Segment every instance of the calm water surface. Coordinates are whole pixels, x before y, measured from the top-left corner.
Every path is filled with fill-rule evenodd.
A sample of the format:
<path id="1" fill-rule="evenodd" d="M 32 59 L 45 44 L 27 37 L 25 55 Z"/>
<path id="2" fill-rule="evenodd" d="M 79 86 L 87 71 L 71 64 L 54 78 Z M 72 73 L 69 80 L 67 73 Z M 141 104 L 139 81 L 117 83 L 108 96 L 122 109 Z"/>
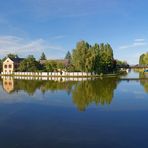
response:
<path id="1" fill-rule="evenodd" d="M 0 80 L 0 148 L 147 148 L 148 146 L 148 80 L 130 81 L 126 81 L 115 78 L 109 78 L 92 80 L 76 82 L 77 81 L 65 81 L 57 82 L 53 81 L 29 80 L 18 80 L 11 78 L 4 78 Z M 127 77 L 145 77 L 145 75 L 131 72 Z"/>

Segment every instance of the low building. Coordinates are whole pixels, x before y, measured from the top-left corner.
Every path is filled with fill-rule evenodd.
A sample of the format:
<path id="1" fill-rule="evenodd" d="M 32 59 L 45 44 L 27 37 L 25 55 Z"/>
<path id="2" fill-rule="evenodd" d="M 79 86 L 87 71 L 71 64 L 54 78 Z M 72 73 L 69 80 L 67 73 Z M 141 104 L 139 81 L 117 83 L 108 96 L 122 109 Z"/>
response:
<path id="1" fill-rule="evenodd" d="M 25 59 L 21 58 L 17 58 L 19 57 L 13 58 L 8 58 L 10 57 L 6 58 L 6 59 L 3 63 L 3 73 L 12 73 L 16 71 L 17 71 L 17 69 L 21 61 Z"/>

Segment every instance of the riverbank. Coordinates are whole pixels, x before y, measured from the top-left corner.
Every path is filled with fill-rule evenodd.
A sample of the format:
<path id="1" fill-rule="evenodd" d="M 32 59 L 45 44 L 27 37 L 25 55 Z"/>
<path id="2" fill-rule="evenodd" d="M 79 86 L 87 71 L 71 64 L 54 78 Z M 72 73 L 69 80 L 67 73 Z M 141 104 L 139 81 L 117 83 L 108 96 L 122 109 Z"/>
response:
<path id="1" fill-rule="evenodd" d="M 90 78 L 105 77 L 116 77 L 120 75 L 121 75 L 121 73 L 109 74 L 96 74 L 92 73 L 80 72 L 66 72 L 62 73 L 58 72 L 16 72 L 12 73 L 1 73 L 0 76 L 10 76 L 15 77 L 13 76 L 20 77 L 60 77 L 60 78 L 64 77 L 68 77 L 81 78 L 89 77 Z"/>

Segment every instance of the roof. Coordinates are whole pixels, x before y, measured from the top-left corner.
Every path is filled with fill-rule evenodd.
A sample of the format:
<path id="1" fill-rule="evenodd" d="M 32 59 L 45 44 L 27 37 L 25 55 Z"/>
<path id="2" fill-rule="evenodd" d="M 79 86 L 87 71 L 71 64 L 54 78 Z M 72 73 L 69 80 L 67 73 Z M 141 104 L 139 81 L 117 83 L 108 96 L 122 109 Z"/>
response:
<path id="1" fill-rule="evenodd" d="M 23 58 L 9 58 L 15 63 L 19 63 L 25 59 Z"/>
<path id="2" fill-rule="evenodd" d="M 17 58 L 12 58 L 8 57 L 4 62 L 9 59 L 15 63 L 19 63 L 24 60 L 24 58 L 20 58 L 16 57 Z"/>

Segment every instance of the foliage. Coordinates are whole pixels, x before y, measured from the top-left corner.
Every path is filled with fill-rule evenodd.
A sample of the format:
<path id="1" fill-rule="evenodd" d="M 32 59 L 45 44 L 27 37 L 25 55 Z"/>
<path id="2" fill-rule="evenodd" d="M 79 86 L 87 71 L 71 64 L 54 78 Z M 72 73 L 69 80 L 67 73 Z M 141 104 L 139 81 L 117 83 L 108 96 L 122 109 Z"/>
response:
<path id="1" fill-rule="evenodd" d="M 102 104 L 100 105 L 110 104 L 114 95 L 114 90 L 116 89 L 118 82 L 119 82 L 117 78 L 111 78 L 113 79 L 107 78 L 103 79 L 98 79 L 91 81 L 90 80 L 86 81 L 75 82 L 73 81 L 66 82 L 66 81 L 61 82 L 51 81 L 33 80 L 27 81 L 29 80 L 14 80 L 14 90 L 10 93 L 18 92 L 21 90 L 22 90 L 32 96 L 36 91 L 40 89 L 43 94 L 47 92 L 47 91 L 51 91 L 54 92 L 60 90 L 66 91 L 69 94 L 71 94 L 74 105 L 75 104 L 79 111 L 83 111 L 90 105 L 95 103 L 97 105 Z"/>
<path id="2" fill-rule="evenodd" d="M 148 79 L 141 79 L 144 78 L 148 78 L 148 73 L 140 73 L 139 76 L 140 79 L 141 77 L 140 82 L 140 83 L 144 88 L 145 92 L 148 93 Z"/>
<path id="3" fill-rule="evenodd" d="M 112 100 L 114 93 L 114 91 L 117 86 L 118 82 L 116 78 L 111 78 L 113 79 L 106 78 L 108 79 L 98 80 L 100 79 L 93 81 L 83 81 L 79 83 L 77 83 L 72 91 L 72 95 L 73 101 L 76 105 L 80 111 L 84 111 L 90 104 L 94 103 L 98 105 L 99 104 L 103 105 L 106 104 L 110 104 Z"/>
<path id="4" fill-rule="evenodd" d="M 20 57 L 16 54 L 9 53 L 8 55 L 7 53 L 7 56 L 3 58 L 3 60 L 2 61 L 6 60 L 7 57 L 12 58 L 10 59 L 18 58 Z"/>
<path id="5" fill-rule="evenodd" d="M 107 72 L 111 72 L 113 71 L 115 67 L 114 63 L 113 52 L 112 47 L 108 44 L 103 44 L 103 43 L 99 45 L 100 44 L 96 44 L 93 46 L 89 45 L 88 43 L 84 41 L 80 41 L 79 43 L 78 41 L 76 48 L 73 50 L 72 55 L 72 63 L 75 67 L 75 69 L 79 71 L 90 72 L 101 73 L 101 72 L 105 73 Z"/>
<path id="6" fill-rule="evenodd" d="M 120 67 L 123 68 L 125 67 L 125 68 L 129 67 L 129 64 L 125 61 L 116 60 L 116 65 L 119 69 Z"/>
<path id="7" fill-rule="evenodd" d="M 15 92 L 19 92 L 17 91 L 22 90 L 29 94 L 30 96 L 34 95 L 34 94 L 38 88 L 39 89 L 40 89 L 42 93 L 44 93 L 48 91 L 52 91 L 53 92 L 59 90 L 64 90 L 68 92 L 66 93 L 70 93 L 72 89 L 73 85 L 77 82 L 64 82 L 60 83 L 62 82 L 50 81 L 34 80 L 27 81 L 29 80 L 14 80 L 14 89 L 12 93 Z"/>
<path id="8" fill-rule="evenodd" d="M 76 70 L 85 71 L 86 71 L 86 59 L 88 55 L 88 51 L 90 47 L 90 46 L 87 42 L 83 41 L 81 41 L 77 43 L 76 47 L 73 51 L 72 56 L 72 62 L 76 69 Z"/>
<path id="9" fill-rule="evenodd" d="M 60 71 L 64 70 L 69 71 L 77 71 L 86 72 L 99 73 L 97 74 L 104 73 L 111 73 L 115 71 L 116 69 L 116 63 L 113 56 L 113 52 L 112 48 L 109 43 L 105 44 L 104 43 L 98 44 L 94 44 L 96 45 L 92 46 L 88 43 L 84 41 L 79 41 L 81 42 L 78 42 L 75 49 L 73 49 L 72 54 L 68 51 L 64 59 L 69 61 L 65 64 L 64 62 L 53 60 L 51 61 L 47 61 L 46 59 L 45 53 L 43 52 L 40 58 L 40 60 L 46 60 L 47 62 L 46 61 L 43 65 L 39 64 L 33 56 L 30 56 L 26 59 L 21 62 L 19 67 L 19 71 L 29 71 L 27 72 L 33 71 L 31 72 L 38 71 L 51 71 L 49 72 L 56 71 Z M 8 56 L 12 57 L 16 57 L 18 55 L 9 54 Z"/>
<path id="10" fill-rule="evenodd" d="M 45 66 L 45 71 L 49 72 L 58 71 L 62 71 L 65 67 L 63 63 L 55 60 L 51 60 L 53 61 L 48 61 L 44 64 Z"/>
<path id="11" fill-rule="evenodd" d="M 2 71 L 2 60 L 0 58 L 0 71 Z"/>
<path id="12" fill-rule="evenodd" d="M 146 54 L 142 54 L 140 57 L 139 62 L 140 65 L 148 65 L 148 53 L 144 53 Z"/>
<path id="13" fill-rule="evenodd" d="M 40 60 L 46 60 L 47 59 L 45 53 L 43 52 L 40 58 Z"/>
<path id="14" fill-rule="evenodd" d="M 65 59 L 71 60 L 71 53 L 68 51 L 66 54 Z"/>
<path id="15" fill-rule="evenodd" d="M 11 53 L 7 55 L 7 57 L 12 58 L 18 58 L 18 55 L 16 54 L 11 54 Z"/>
<path id="16" fill-rule="evenodd" d="M 35 72 L 39 70 L 40 70 L 40 65 L 38 61 L 37 62 L 33 55 L 30 55 L 20 63 L 18 70 L 22 72 Z"/>

